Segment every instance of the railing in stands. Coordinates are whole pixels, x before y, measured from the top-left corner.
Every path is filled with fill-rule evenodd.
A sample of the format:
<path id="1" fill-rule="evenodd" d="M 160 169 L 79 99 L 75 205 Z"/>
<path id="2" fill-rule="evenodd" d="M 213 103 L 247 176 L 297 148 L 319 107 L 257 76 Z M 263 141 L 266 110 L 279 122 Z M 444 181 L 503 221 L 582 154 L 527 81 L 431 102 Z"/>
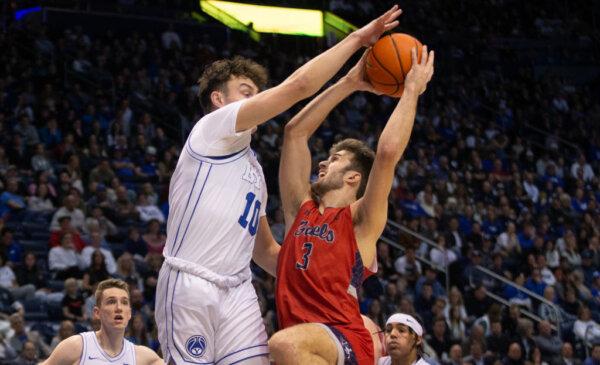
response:
<path id="1" fill-rule="evenodd" d="M 436 248 L 444 253 L 447 248 L 443 248 L 432 240 L 392 220 L 388 220 L 387 224 L 397 230 L 414 237 L 432 248 Z M 443 266 L 437 265 L 426 257 L 417 255 L 416 258 L 420 261 L 433 268 L 437 271 L 443 273 L 445 278 L 445 288 L 447 293 L 449 293 L 450 287 L 449 268 L 447 263 Z M 404 252 L 405 248 L 397 242 L 386 236 L 385 232 L 380 238 L 380 240 L 391 246 Z"/>
<path id="2" fill-rule="evenodd" d="M 479 265 L 474 268 L 481 273 L 501 282 L 505 285 L 509 285 L 515 288 L 521 292 L 527 295 L 533 304 L 533 299 L 550 307 L 554 313 L 555 321 L 549 321 L 555 330 L 560 333 L 561 319 L 562 316 L 560 308 L 555 304 L 549 301 L 545 298 L 537 294 L 507 278 Z M 486 289 L 487 296 L 496 301 L 506 306 L 510 306 L 512 303 L 508 300 Z M 544 318 L 542 318 L 530 310 L 529 309 L 521 308 L 521 313 L 528 317 L 536 322 L 540 322 L 544 320 Z M 469 278 L 471 286 L 474 286 L 474 280 L 471 274 Z"/>

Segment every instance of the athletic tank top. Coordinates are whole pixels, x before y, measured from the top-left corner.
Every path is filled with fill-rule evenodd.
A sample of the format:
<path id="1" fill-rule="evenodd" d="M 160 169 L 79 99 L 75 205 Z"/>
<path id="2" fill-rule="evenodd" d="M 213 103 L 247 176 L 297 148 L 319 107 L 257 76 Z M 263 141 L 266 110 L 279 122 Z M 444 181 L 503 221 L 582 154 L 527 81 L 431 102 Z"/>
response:
<path id="1" fill-rule="evenodd" d="M 107 364 L 118 365 L 136 365 L 135 345 L 128 340 L 124 339 L 123 347 L 120 353 L 114 357 L 110 357 L 101 347 L 96 336 L 95 332 L 91 331 L 89 332 L 79 333 L 83 340 L 83 348 L 80 360 L 80 365 L 103 365 Z"/>

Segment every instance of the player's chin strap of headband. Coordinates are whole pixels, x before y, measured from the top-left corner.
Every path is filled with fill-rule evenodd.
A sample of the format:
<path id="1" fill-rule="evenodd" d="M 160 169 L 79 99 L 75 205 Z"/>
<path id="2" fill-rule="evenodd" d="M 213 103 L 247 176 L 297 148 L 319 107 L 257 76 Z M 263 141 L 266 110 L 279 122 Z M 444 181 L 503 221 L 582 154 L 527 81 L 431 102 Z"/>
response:
<path id="1" fill-rule="evenodd" d="M 170 267 L 192 275 L 200 277 L 215 284 L 220 287 L 236 287 L 251 278 L 251 272 L 249 267 L 238 274 L 231 276 L 226 276 L 218 274 L 206 268 L 192 262 L 174 257 L 165 257 L 165 263 L 169 265 Z"/>

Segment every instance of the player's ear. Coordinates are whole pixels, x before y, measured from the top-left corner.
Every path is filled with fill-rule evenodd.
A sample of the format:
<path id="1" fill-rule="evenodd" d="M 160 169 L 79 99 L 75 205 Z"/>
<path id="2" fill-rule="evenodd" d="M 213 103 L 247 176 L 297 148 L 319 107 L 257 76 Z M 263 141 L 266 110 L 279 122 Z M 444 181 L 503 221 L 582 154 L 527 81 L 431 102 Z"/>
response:
<path id="1" fill-rule="evenodd" d="M 216 90 L 211 92 L 210 97 L 212 103 L 216 108 L 220 108 L 224 106 L 225 106 L 225 100 L 223 92 Z"/>
<path id="2" fill-rule="evenodd" d="M 352 185 L 356 185 L 360 184 L 361 179 L 361 175 L 358 171 L 348 170 L 344 175 L 344 181 Z"/>

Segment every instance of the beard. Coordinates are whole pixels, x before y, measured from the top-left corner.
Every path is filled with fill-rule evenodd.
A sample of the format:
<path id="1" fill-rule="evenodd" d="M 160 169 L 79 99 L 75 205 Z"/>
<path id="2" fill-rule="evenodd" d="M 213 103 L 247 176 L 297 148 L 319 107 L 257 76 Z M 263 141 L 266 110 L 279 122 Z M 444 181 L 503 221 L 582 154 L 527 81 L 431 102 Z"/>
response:
<path id="1" fill-rule="evenodd" d="M 315 182 L 311 184 L 311 190 L 313 195 L 317 197 L 321 197 L 328 192 L 333 190 L 338 189 L 343 187 L 343 173 L 337 173 L 334 175 L 326 178 Z"/>

